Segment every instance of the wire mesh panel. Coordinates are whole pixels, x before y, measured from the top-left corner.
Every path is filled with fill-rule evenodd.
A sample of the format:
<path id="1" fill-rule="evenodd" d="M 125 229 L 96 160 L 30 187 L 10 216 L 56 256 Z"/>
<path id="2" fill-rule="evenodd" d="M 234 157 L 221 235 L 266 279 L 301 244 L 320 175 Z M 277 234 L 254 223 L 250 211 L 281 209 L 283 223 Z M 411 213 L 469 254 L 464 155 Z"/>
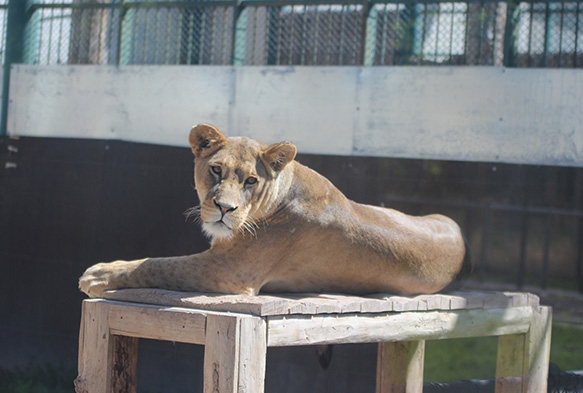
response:
<path id="1" fill-rule="evenodd" d="M 357 65 L 362 63 L 363 9 L 361 5 L 289 5 L 273 7 L 261 6 L 245 8 L 246 20 L 243 64 L 249 65 L 258 64 L 291 65 Z"/>
<path id="2" fill-rule="evenodd" d="M 516 57 L 514 61 L 518 67 L 583 67 L 583 4 L 579 2 L 520 2 L 515 12 L 516 21 L 514 49 Z"/>
<path id="3" fill-rule="evenodd" d="M 211 65 L 232 64 L 233 21 L 234 11 L 232 7 L 148 7 L 146 8 L 129 8 L 125 16 L 123 25 L 120 64 L 207 64 Z"/>
<path id="4" fill-rule="evenodd" d="M 36 3 L 27 27 L 25 63 L 42 64 L 224 64 L 232 64 L 234 8 L 222 6 L 200 6 L 200 3 L 184 2 L 175 7 L 169 2 L 144 2 L 140 1 L 126 2 L 103 0 L 44 0 Z"/>
<path id="5" fill-rule="evenodd" d="M 27 27 L 25 39 L 25 57 L 24 61 L 28 63 L 55 64 L 65 64 L 69 63 L 69 41 L 71 33 L 71 8 L 43 8 L 33 13 Z M 51 4 L 70 4 L 71 1 L 62 0 L 51 2 Z M 47 0 L 34 2 L 40 4 L 44 4 L 49 2 Z"/>
<path id="6" fill-rule="evenodd" d="M 118 42 L 119 38 L 120 10 L 112 7 L 113 8 L 75 8 L 70 11 L 70 36 L 68 58 L 68 64 L 116 64 L 118 61 Z M 45 48 L 41 44 L 41 48 Z"/>
<path id="7" fill-rule="evenodd" d="M 117 45 L 119 33 L 118 28 L 120 17 L 120 10 L 106 0 L 36 0 L 31 8 L 31 16 L 26 27 L 24 47 L 24 62 L 35 64 L 117 64 Z"/>
<path id="8" fill-rule="evenodd" d="M 425 0 L 372 0 L 368 3 L 358 0 L 295 0 L 35 0 L 30 7 L 25 46 L 25 62 L 41 64 L 104 64 L 275 65 L 486 65 L 532 67 L 583 67 L 583 0 L 560 2 L 461 1 Z M 3 16 L 0 0 L 0 24 Z"/>
<path id="9" fill-rule="evenodd" d="M 376 4 L 371 12 L 373 21 L 374 35 L 374 58 L 371 63 L 377 65 L 419 64 L 470 65 L 501 65 L 503 60 L 503 37 L 506 8 L 504 3 L 457 3 L 387 4 Z"/>

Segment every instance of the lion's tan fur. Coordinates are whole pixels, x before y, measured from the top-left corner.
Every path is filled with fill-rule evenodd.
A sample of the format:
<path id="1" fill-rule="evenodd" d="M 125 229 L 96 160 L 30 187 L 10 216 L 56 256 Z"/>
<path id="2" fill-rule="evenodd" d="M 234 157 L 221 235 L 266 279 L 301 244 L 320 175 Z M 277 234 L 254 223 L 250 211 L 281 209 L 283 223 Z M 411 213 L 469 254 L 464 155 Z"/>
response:
<path id="1" fill-rule="evenodd" d="M 227 138 L 215 127 L 203 124 L 193 127 L 188 138 L 195 156 L 195 183 L 200 202 L 200 217 L 204 231 L 213 239 L 210 249 L 202 253 L 183 257 L 156 258 L 98 264 L 88 269 L 80 280 L 80 288 L 91 297 L 100 296 L 104 290 L 131 287 L 153 287 L 192 291 L 257 294 L 260 290 L 267 292 L 337 292 L 359 294 L 382 292 L 405 294 L 432 293 L 441 290 L 454 280 L 461 268 L 465 253 L 464 241 L 457 224 L 449 218 L 439 215 L 412 217 L 394 210 L 355 203 L 349 200 L 324 177 L 295 161 L 296 147 L 290 143 L 281 143 L 268 146 L 246 138 Z"/>

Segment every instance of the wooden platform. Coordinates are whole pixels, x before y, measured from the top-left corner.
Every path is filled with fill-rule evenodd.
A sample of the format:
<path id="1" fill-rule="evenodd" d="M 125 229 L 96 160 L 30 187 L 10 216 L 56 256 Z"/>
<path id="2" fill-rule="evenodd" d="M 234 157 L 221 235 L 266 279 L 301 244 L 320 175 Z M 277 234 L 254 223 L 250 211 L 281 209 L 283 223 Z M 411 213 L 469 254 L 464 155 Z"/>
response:
<path id="1" fill-rule="evenodd" d="M 545 392 L 546 388 L 550 345 L 551 309 L 540 305 L 538 296 L 526 293 L 496 292 L 458 292 L 448 295 L 425 295 L 412 298 L 379 294 L 365 297 L 313 294 L 295 294 L 270 296 L 216 295 L 149 289 L 107 291 L 104 299 L 84 300 L 79 349 L 79 376 L 76 381 L 77 392 L 136 392 L 137 338 L 147 338 L 205 345 L 204 392 L 262 392 L 264 387 L 266 347 L 345 343 L 378 343 L 377 393 L 398 392 L 421 392 L 423 383 L 424 340 L 466 337 L 499 336 L 496 378 L 496 392 Z"/>

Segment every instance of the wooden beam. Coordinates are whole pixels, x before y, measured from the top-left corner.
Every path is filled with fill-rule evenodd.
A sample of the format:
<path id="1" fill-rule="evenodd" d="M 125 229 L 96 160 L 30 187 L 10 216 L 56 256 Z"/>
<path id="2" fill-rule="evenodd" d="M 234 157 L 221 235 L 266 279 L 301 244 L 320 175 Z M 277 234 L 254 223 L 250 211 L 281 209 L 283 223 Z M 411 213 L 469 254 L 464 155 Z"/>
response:
<path id="1" fill-rule="evenodd" d="M 112 393 L 113 346 L 113 340 L 109 330 L 108 321 L 108 304 L 98 300 L 84 300 L 82 307 L 82 315 L 79 340 L 78 375 L 75 381 L 75 389 L 77 393 Z"/>
<path id="2" fill-rule="evenodd" d="M 422 393 L 423 387 L 424 354 L 425 346 L 425 340 L 419 341 L 387 342 L 379 342 L 378 351 L 377 370 L 376 393 Z"/>
<path id="3" fill-rule="evenodd" d="M 539 307 L 534 309 L 531 327 L 526 336 L 525 344 L 526 358 L 524 375 L 528 376 L 523 392 L 527 393 L 546 392 L 548 379 L 548 363 L 550 355 L 552 318 L 552 309 L 549 307 Z"/>
<path id="4" fill-rule="evenodd" d="M 255 393 L 264 391 L 265 372 L 266 366 L 267 340 L 266 336 L 267 332 L 265 319 L 256 317 L 248 317 L 240 319 L 240 331 L 239 370 L 238 393 Z"/>
<path id="5" fill-rule="evenodd" d="M 498 337 L 498 347 L 496 369 L 495 393 L 512 393 L 523 392 L 523 380 L 522 375 L 524 368 L 524 362 L 526 334 L 515 334 L 513 335 L 506 335 Z"/>
<path id="6" fill-rule="evenodd" d="M 204 361 L 204 393 L 237 393 L 239 369 L 240 329 L 239 321 L 237 317 L 213 315 L 207 318 L 207 331 L 205 344 Z"/>
<path id="7" fill-rule="evenodd" d="M 513 393 L 517 392 L 526 393 L 546 392 L 548 375 L 548 361 L 550 353 L 551 328 L 552 320 L 550 307 L 538 307 L 534 309 L 530 328 L 526 333 L 499 337 L 496 373 L 496 393 Z"/>
<path id="8" fill-rule="evenodd" d="M 133 304 L 129 303 L 111 302 L 109 314 L 109 324 L 112 334 L 134 337 L 198 344 L 205 344 L 205 333 L 206 313 L 199 310 Z"/>
<path id="9" fill-rule="evenodd" d="M 113 356 L 112 379 L 112 388 L 114 393 L 137 393 L 137 372 L 138 350 L 138 338 L 134 337 L 118 336 L 113 336 Z"/>
<path id="10" fill-rule="evenodd" d="M 413 312 L 374 314 L 340 315 L 293 316 L 285 317 L 268 317 L 268 346 L 312 345 L 317 344 L 352 343 L 373 343 L 389 341 L 409 341 L 467 337 L 494 336 L 525 333 L 530 328 L 533 307 L 517 307 L 505 309 L 489 309 Z"/>

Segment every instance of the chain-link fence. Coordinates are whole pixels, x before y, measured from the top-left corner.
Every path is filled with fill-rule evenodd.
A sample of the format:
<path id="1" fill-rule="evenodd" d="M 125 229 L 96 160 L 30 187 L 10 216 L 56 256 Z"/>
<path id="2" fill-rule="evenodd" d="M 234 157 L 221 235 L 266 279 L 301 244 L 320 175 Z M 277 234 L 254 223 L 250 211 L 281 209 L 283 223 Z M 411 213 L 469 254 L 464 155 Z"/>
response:
<path id="1" fill-rule="evenodd" d="M 38 64 L 166 64 L 247 65 L 500 65 L 524 67 L 583 67 L 583 0 L 560 2 L 529 2 L 471 1 L 466 2 L 410 1 L 403 2 L 344 0 L 329 4 L 321 4 L 323 0 L 200 0 L 186 1 L 94 0 L 37 0 L 30 5 L 30 17 L 27 22 L 24 62 Z"/>
<path id="2" fill-rule="evenodd" d="M 519 3 L 513 13 L 514 23 L 514 34 L 516 38 L 512 62 L 521 67 L 583 67 L 583 2 L 535 2 L 531 3 L 525 2 Z"/>
<path id="3" fill-rule="evenodd" d="M 506 3 L 490 2 L 479 2 L 463 3 L 452 3 L 384 4 L 376 4 L 372 10 L 371 36 L 374 41 L 373 59 L 371 63 L 376 65 L 413 64 L 480 65 L 503 65 L 504 32 L 506 13 Z"/>

